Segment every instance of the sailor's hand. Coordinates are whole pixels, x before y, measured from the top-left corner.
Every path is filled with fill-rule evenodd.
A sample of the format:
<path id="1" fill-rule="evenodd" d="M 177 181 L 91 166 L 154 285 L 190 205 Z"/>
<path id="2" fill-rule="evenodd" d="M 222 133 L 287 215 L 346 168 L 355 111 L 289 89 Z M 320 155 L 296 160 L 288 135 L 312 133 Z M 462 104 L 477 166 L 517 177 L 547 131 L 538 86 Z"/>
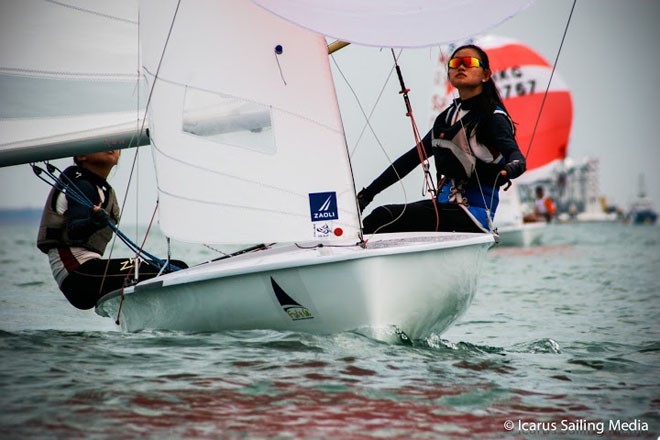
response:
<path id="1" fill-rule="evenodd" d="M 526 164 L 524 160 L 513 160 L 505 165 L 502 174 L 509 179 L 514 179 L 518 177 L 523 174 L 526 169 Z"/>
<path id="2" fill-rule="evenodd" d="M 92 209 L 91 218 L 93 223 L 99 226 L 106 226 L 109 222 L 109 215 L 104 209 L 99 206 L 94 206 Z"/>
<path id="3" fill-rule="evenodd" d="M 357 195 L 358 204 L 359 206 L 360 212 L 364 211 L 364 210 L 372 200 L 373 200 L 374 196 L 367 188 L 363 188 Z"/>

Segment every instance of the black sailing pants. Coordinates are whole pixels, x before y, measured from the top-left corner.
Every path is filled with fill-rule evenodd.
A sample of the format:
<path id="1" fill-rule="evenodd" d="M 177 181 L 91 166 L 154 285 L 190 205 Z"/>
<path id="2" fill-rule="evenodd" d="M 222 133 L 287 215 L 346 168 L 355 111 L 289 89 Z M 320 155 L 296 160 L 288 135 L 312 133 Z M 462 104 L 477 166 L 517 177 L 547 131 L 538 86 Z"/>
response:
<path id="1" fill-rule="evenodd" d="M 423 200 L 407 204 L 386 205 L 375 208 L 363 221 L 364 233 L 369 234 L 376 232 L 403 232 L 426 231 L 469 232 L 483 232 L 470 216 L 457 204 L 449 203 L 436 203 L 438 214 L 437 216 L 433 200 Z"/>
<path id="2" fill-rule="evenodd" d="M 74 307 L 85 310 L 93 308 L 99 299 L 107 293 L 124 287 L 126 282 L 131 282 L 134 277 L 134 270 L 132 261 L 126 257 L 119 259 L 95 259 L 87 261 L 69 274 L 64 280 L 60 288 L 65 296 Z M 139 282 L 156 276 L 160 270 L 142 262 L 139 266 Z M 181 269 L 188 267 L 183 261 L 171 260 L 171 264 Z"/>

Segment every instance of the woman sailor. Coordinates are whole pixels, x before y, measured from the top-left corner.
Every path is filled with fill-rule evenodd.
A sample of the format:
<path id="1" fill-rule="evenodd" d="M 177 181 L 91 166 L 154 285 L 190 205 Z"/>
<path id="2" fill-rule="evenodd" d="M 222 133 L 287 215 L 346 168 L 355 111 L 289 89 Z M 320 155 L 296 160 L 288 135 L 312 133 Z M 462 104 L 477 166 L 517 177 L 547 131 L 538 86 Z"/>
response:
<path id="1" fill-rule="evenodd" d="M 459 97 L 437 117 L 432 128 L 421 142 L 426 157 L 434 156 L 438 179 L 438 192 L 435 200 L 424 200 L 408 204 L 388 205 L 377 207 L 363 220 L 364 233 L 385 232 L 432 231 L 487 232 L 493 230 L 491 226 L 498 203 L 498 187 L 519 176 L 525 171 L 525 159 L 515 140 L 513 123 L 508 115 L 494 84 L 487 54 L 476 45 L 464 45 L 454 50 L 448 65 L 448 80 L 458 91 Z M 420 156 L 416 146 L 399 158 L 368 186 L 358 193 L 358 201 L 362 210 L 373 200 L 374 196 L 405 176 L 420 164 Z"/>

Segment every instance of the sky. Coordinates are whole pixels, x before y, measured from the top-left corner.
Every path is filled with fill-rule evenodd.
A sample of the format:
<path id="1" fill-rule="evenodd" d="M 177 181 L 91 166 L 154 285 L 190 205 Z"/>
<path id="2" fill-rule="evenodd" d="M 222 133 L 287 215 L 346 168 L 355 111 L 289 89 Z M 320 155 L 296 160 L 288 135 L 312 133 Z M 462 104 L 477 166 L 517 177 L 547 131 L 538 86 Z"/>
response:
<path id="1" fill-rule="evenodd" d="M 656 207 L 660 208 L 660 177 L 656 169 L 660 164 L 660 147 L 655 127 L 660 120 L 660 108 L 657 104 L 660 97 L 660 60 L 657 55 L 660 41 L 660 0 L 578 0 L 556 68 L 573 93 L 574 120 L 568 155 L 576 160 L 586 156 L 599 158 L 601 193 L 613 203 L 626 207 L 636 194 L 639 174 L 644 173 L 647 190 Z M 572 1 L 541 0 L 526 11 L 498 28 L 497 33 L 524 41 L 541 53 L 551 62 L 555 57 Z"/>
<path id="2" fill-rule="evenodd" d="M 566 36 L 557 65 L 558 72 L 573 94 L 574 121 L 567 155 L 577 160 L 587 157 L 596 158 L 600 161 L 600 192 L 611 203 L 626 209 L 637 193 L 639 175 L 644 173 L 647 192 L 656 208 L 660 208 L 660 150 L 656 134 L 660 116 L 660 60 L 657 53 L 660 40 L 660 0 L 578 0 Z M 341 79 L 336 79 L 340 105 L 347 110 L 343 115 L 350 149 L 354 150 L 353 163 L 357 188 L 365 186 L 387 166 L 389 157 L 393 159 L 413 145 L 410 123 L 406 117 L 396 81 L 389 82 L 374 118 L 374 126 L 379 125 L 378 142 L 370 135 L 354 146 L 364 124 L 351 91 Z M 530 46 L 552 63 L 556 57 L 574 0 L 538 0 L 523 12 L 493 29 L 489 33 L 513 38 Z M 121 199 L 126 201 L 124 218 L 133 216 L 140 221 L 150 217 L 156 195 L 149 149 L 140 149 L 138 171 L 132 177 L 140 186 L 125 190 L 136 151 L 124 150 L 119 166 L 109 179 Z M 334 60 L 351 82 L 352 88 L 365 90 L 359 97 L 364 108 L 371 109 L 389 69 L 374 74 L 368 73 L 381 63 L 392 62 L 390 52 L 349 46 L 336 55 Z M 432 49 L 404 50 L 400 60 L 422 135 L 428 128 L 430 117 L 431 73 L 435 61 Z M 49 188 L 35 176 L 28 165 L 0 168 L 0 208 L 42 207 Z M 406 199 L 420 199 L 421 179 L 407 185 Z M 379 201 L 400 201 L 401 195 L 395 188 Z M 71 163 L 70 158 L 55 162 L 62 168 Z M 390 101 L 396 110 L 382 110 Z"/>

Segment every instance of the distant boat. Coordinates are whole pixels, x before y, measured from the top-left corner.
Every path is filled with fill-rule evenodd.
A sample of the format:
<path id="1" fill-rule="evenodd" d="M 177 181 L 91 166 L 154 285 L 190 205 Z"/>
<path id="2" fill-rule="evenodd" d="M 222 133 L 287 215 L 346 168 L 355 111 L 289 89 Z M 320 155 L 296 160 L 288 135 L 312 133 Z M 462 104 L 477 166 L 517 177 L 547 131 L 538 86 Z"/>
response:
<path id="1" fill-rule="evenodd" d="M 607 208 L 605 200 L 600 194 L 600 161 L 596 158 L 588 158 L 580 168 L 581 170 L 582 189 L 581 200 L 583 205 L 583 209 L 575 215 L 575 219 L 579 222 L 591 223 L 610 222 L 618 221 L 618 216 L 616 212 L 609 212 Z"/>
<path id="2" fill-rule="evenodd" d="M 658 213 L 654 208 L 652 201 L 647 197 L 644 176 L 642 173 L 639 178 L 639 188 L 637 197 L 631 205 L 628 217 L 633 224 L 656 224 Z"/>
<path id="3" fill-rule="evenodd" d="M 514 181 L 511 186 L 505 193 L 500 196 L 500 203 L 497 210 L 496 219 L 497 231 L 499 235 L 499 245 L 504 246 L 527 247 L 540 244 L 542 240 L 543 233 L 547 225 L 546 220 L 529 221 L 530 215 L 525 216 L 525 209 L 521 203 L 520 192 L 520 186 Z"/>

